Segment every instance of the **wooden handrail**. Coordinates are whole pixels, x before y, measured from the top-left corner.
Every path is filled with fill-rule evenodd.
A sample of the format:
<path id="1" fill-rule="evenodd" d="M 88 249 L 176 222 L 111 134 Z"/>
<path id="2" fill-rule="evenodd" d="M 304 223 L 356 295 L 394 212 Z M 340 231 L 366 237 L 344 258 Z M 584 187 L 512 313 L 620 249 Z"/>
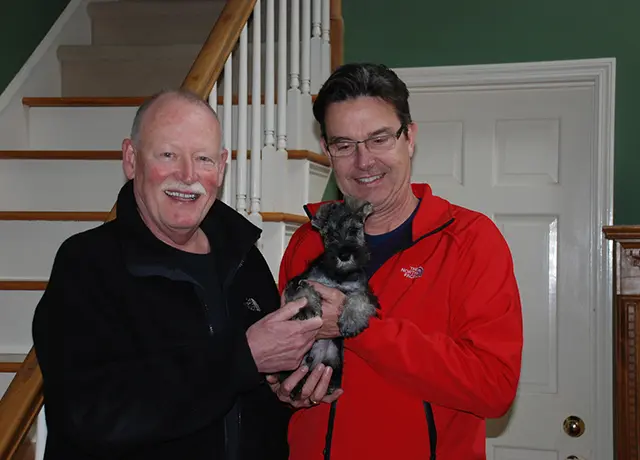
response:
<path id="1" fill-rule="evenodd" d="M 11 459 L 26 437 L 43 404 L 42 377 L 35 354 L 35 350 L 32 348 L 11 383 L 4 396 L 0 401 L 0 459 Z"/>
<path id="2" fill-rule="evenodd" d="M 0 402 L 0 459 L 11 459 L 22 444 L 43 405 L 42 375 L 38 365 L 34 348 L 32 347 Z M 228 0 L 206 41 L 181 86 L 206 99 L 220 75 L 228 58 L 238 41 L 241 32 L 252 13 L 255 5 L 255 0 Z M 343 63 L 343 43 L 344 25 L 342 15 L 341 0 L 331 0 L 330 13 L 331 71 Z M 113 220 L 116 216 L 115 203 L 105 221 Z M 283 214 L 282 218 L 302 220 L 301 216 L 293 216 Z"/>
<path id="3" fill-rule="evenodd" d="M 332 72 L 343 63 L 344 55 L 344 22 L 342 14 L 342 0 L 331 0 L 330 7 L 330 34 L 331 70 Z"/>
<path id="4" fill-rule="evenodd" d="M 182 88 L 190 90 L 204 99 L 207 98 L 221 73 L 228 57 L 237 43 L 242 30 L 252 13 L 257 0 L 228 0 L 209 35 L 182 84 Z"/>

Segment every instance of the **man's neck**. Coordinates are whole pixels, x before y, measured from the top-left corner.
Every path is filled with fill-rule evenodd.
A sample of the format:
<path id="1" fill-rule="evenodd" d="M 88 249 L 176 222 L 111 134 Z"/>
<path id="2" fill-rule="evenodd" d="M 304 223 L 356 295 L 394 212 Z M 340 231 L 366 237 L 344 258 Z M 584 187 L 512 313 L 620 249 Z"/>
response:
<path id="1" fill-rule="evenodd" d="M 388 205 L 384 205 L 374 211 L 366 221 L 365 226 L 365 232 L 370 235 L 378 235 L 390 232 L 406 221 L 412 214 L 418 204 L 419 200 L 410 189 L 408 191 Z"/>
<path id="2" fill-rule="evenodd" d="M 181 234 L 179 237 L 163 239 L 166 243 L 181 251 L 198 254 L 206 254 L 210 252 L 210 245 L 205 233 L 199 228 L 189 237 L 185 235 L 184 239 Z"/>

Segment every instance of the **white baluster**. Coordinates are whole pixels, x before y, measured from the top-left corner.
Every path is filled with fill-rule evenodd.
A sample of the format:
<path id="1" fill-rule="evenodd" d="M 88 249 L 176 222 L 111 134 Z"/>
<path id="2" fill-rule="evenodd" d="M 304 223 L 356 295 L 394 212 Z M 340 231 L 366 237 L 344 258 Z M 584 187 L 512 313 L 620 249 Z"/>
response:
<path id="1" fill-rule="evenodd" d="M 321 26 L 322 4 L 322 0 L 313 0 L 313 14 L 311 28 L 311 36 L 312 38 L 321 36 Z"/>
<path id="2" fill-rule="evenodd" d="M 310 91 L 313 93 L 317 93 L 323 80 L 322 76 L 322 49 L 321 26 L 322 0 L 313 0 L 313 4 L 311 26 L 310 57 Z"/>
<path id="3" fill-rule="evenodd" d="M 276 148 L 274 134 L 275 108 L 274 104 L 275 78 L 274 68 L 275 64 L 274 48 L 275 36 L 275 20 L 274 16 L 275 0 L 266 0 L 266 7 L 267 21 L 266 42 L 267 46 L 265 70 L 265 137 L 262 152 L 261 207 L 262 211 L 283 211 L 285 187 L 281 187 L 287 173 L 287 153 L 284 149 L 286 145 L 286 112 L 287 90 L 286 59 L 287 27 L 287 0 L 280 0 L 279 17 L 278 54 L 278 82 L 277 103 L 278 121 L 277 126 L 278 132 L 277 136 L 278 150 Z"/>
<path id="4" fill-rule="evenodd" d="M 232 112 L 233 108 L 232 91 L 232 82 L 233 78 L 232 71 L 232 60 L 233 54 L 231 53 L 225 63 L 224 69 L 223 100 L 223 146 L 228 152 L 222 198 L 224 203 L 231 206 L 231 191 L 232 181 L 231 174 L 232 152 Z"/>
<path id="5" fill-rule="evenodd" d="M 297 149 L 317 150 L 317 141 L 314 129 L 315 123 L 312 117 L 312 111 L 310 89 L 310 59 L 309 50 L 310 40 L 311 0 L 302 0 L 302 14 L 300 14 L 300 0 L 291 0 L 291 24 L 290 35 L 291 39 L 290 74 L 290 87 L 287 93 L 287 124 L 286 133 L 288 150 Z M 302 66 L 300 66 L 300 59 L 302 53 Z"/>
<path id="6" fill-rule="evenodd" d="M 44 458 L 45 449 L 48 430 L 47 429 L 45 412 L 45 408 L 43 404 L 43 406 L 38 414 L 36 424 L 36 437 L 35 446 L 36 450 L 35 455 L 35 460 L 43 460 Z"/>
<path id="7" fill-rule="evenodd" d="M 254 7 L 252 24 L 253 30 L 252 57 L 252 130 L 251 163 L 250 161 L 251 185 L 250 218 L 253 222 L 259 224 L 261 221 L 260 209 L 261 189 L 261 156 L 262 140 L 261 131 L 261 98 L 261 0 L 257 0 Z"/>
<path id="8" fill-rule="evenodd" d="M 212 108 L 217 114 L 217 85 L 218 87 L 217 81 L 215 81 L 213 86 L 208 98 L 208 102 L 209 104 Z"/>
<path id="9" fill-rule="evenodd" d="M 301 78 L 301 94 L 310 94 L 310 74 L 311 70 L 310 65 L 310 49 L 311 27 L 311 0 L 302 0 L 302 17 L 301 21 L 302 27 L 301 33 L 302 37 L 301 45 L 302 49 Z"/>
<path id="10" fill-rule="evenodd" d="M 290 67 L 290 90 L 298 90 L 300 85 L 299 76 L 300 78 L 300 4 L 300 0 L 291 0 L 291 44 Z"/>
<path id="11" fill-rule="evenodd" d="M 247 126 L 248 110 L 248 50 L 247 25 L 246 23 L 240 34 L 239 65 L 238 107 L 239 118 L 238 119 L 238 143 L 236 161 L 236 210 L 241 214 L 246 215 L 247 186 L 247 138 L 248 130 Z"/>
<path id="12" fill-rule="evenodd" d="M 321 0 L 322 4 L 322 14 L 321 37 L 322 48 L 321 55 L 321 79 L 323 83 L 330 76 L 331 70 L 331 56 L 330 33 L 330 8 L 331 0 Z"/>
<path id="13" fill-rule="evenodd" d="M 275 82 L 275 31 L 274 0 L 266 0 L 266 40 L 265 73 L 265 121 L 264 146 L 273 146 L 275 142 Z"/>
<path id="14" fill-rule="evenodd" d="M 287 94 L 287 0 L 280 0 L 279 5 L 279 18 L 278 25 L 279 29 L 278 42 L 278 88 L 277 92 L 278 96 L 277 110 L 278 114 L 277 129 L 277 149 L 285 149 L 287 144 L 286 125 L 287 121 L 286 112 L 287 102 L 286 104 Z"/>

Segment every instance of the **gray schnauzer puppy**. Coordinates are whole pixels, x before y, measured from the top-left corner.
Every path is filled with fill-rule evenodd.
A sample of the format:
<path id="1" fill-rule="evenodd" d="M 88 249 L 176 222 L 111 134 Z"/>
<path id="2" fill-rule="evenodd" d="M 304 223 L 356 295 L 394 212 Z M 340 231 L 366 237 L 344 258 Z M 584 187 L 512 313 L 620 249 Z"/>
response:
<path id="1" fill-rule="evenodd" d="M 346 196 L 344 202 L 327 203 L 320 207 L 311 222 L 312 226 L 317 229 L 322 237 L 325 250 L 321 255 L 311 262 L 304 272 L 289 281 L 284 291 L 284 299 L 287 303 L 303 297 L 307 299 L 307 304 L 291 319 L 303 320 L 322 315 L 322 299 L 318 292 L 306 281 L 311 280 L 341 291 L 346 295 L 343 308 L 338 320 L 338 326 L 342 337 L 330 339 L 318 339 L 304 358 L 311 372 L 319 363 L 332 367 L 333 372 L 328 391 L 329 394 L 340 386 L 342 375 L 342 352 L 343 338 L 354 337 L 368 327 L 370 318 L 376 315 L 379 307 L 378 300 L 369 288 L 365 267 L 369 260 L 369 253 L 365 243 L 364 222 L 373 209 L 371 203 Z M 293 399 L 297 399 L 306 379 L 306 375 L 291 393 Z M 289 376 L 291 371 L 279 373 L 280 382 Z"/>

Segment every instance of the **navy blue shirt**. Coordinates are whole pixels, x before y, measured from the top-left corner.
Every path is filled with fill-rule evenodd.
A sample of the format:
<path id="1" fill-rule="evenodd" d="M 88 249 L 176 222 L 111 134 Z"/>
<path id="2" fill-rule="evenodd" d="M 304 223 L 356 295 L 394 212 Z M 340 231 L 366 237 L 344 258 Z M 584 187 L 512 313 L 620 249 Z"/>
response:
<path id="1" fill-rule="evenodd" d="M 412 223 L 419 206 L 419 202 L 415 209 L 409 217 L 397 228 L 389 232 L 378 235 L 371 235 L 365 234 L 365 238 L 370 254 L 370 261 L 366 268 L 368 277 L 370 277 L 390 258 L 398 252 L 408 247 L 412 244 Z"/>

